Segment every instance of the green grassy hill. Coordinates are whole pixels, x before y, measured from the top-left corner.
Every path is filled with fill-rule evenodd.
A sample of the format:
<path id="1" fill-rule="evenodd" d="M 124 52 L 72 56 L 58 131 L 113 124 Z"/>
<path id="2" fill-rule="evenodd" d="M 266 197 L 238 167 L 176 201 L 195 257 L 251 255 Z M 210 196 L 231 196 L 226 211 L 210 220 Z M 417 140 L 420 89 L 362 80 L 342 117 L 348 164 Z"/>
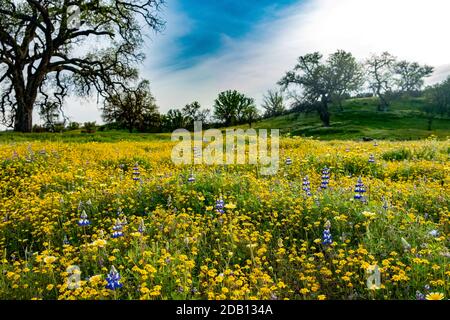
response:
<path id="1" fill-rule="evenodd" d="M 331 127 L 327 128 L 323 127 L 316 113 L 306 114 L 294 113 L 278 117 L 263 120 L 253 125 L 253 128 L 280 129 L 282 134 L 288 134 L 295 136 L 312 137 L 323 140 L 360 140 L 364 138 L 383 140 L 412 140 L 423 139 L 433 135 L 441 139 L 450 138 L 450 118 L 435 119 L 432 132 L 427 130 L 427 119 L 420 111 L 420 107 L 423 103 L 422 98 L 405 98 L 393 102 L 388 112 L 377 112 L 376 100 L 372 98 L 346 100 L 343 105 L 344 111 L 339 111 L 337 107 L 332 107 Z M 61 133 L 37 133 L 25 134 L 9 132 L 0 132 L 0 142 L 28 141 L 33 140 L 76 142 L 112 142 L 125 140 L 130 141 L 170 140 L 170 133 L 153 134 L 137 133 L 129 134 L 126 130 L 98 131 L 94 134 L 83 133 L 79 130 Z M 248 124 L 234 128 L 248 128 Z"/>
<path id="2" fill-rule="evenodd" d="M 347 100 L 343 103 L 344 111 L 339 111 L 337 107 L 332 107 L 331 128 L 323 128 L 317 113 L 305 114 L 294 113 L 264 120 L 255 124 L 253 128 L 278 128 L 283 133 L 289 133 L 296 136 L 313 137 L 324 140 L 343 139 L 357 140 L 364 138 L 398 140 L 410 140 L 426 138 L 433 134 L 442 139 L 450 137 L 450 118 L 434 120 L 432 132 L 427 130 L 427 120 L 420 111 L 420 107 L 423 102 L 422 98 L 413 98 L 403 99 L 393 102 L 388 112 L 376 112 L 376 100 L 372 98 Z M 249 126 L 241 126 L 244 128 Z"/>

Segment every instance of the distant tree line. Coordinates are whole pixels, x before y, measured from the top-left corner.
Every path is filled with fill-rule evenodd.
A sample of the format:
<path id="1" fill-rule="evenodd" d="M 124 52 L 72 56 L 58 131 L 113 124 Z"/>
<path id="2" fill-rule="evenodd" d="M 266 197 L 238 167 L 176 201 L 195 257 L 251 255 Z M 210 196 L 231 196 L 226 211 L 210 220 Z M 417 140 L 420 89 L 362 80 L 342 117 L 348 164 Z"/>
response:
<path id="1" fill-rule="evenodd" d="M 211 108 L 203 108 L 197 100 L 179 108 L 172 108 L 162 115 L 158 110 L 155 99 L 150 90 L 150 82 L 144 79 L 134 87 L 120 90 L 104 99 L 103 118 L 106 125 L 100 128 L 145 132 L 170 132 L 179 128 L 194 129 L 194 121 L 201 121 L 204 127 L 226 127 L 246 124 L 250 126 L 261 119 L 275 117 L 290 113 L 316 113 L 325 127 L 331 126 L 332 113 L 345 111 L 343 102 L 349 98 L 370 97 L 377 99 L 377 112 L 387 112 L 392 102 L 402 96 L 423 97 L 423 102 L 420 110 L 426 117 L 430 131 L 435 118 L 450 116 L 450 76 L 445 82 L 424 88 L 426 78 L 433 74 L 433 67 L 403 60 L 399 61 L 392 55 L 387 52 L 377 55 L 373 55 L 364 62 L 358 62 L 351 53 L 340 50 L 325 58 L 318 52 L 299 57 L 296 65 L 281 78 L 278 89 L 270 89 L 263 97 L 260 112 L 254 99 L 236 90 L 229 90 L 219 93 Z M 48 104 L 41 107 L 40 115 L 44 119 L 45 127 L 50 131 L 58 131 L 62 124 L 58 122 L 60 111 L 57 104 Z"/>
<path id="2" fill-rule="evenodd" d="M 213 113 L 209 108 L 203 109 L 199 102 L 195 101 L 186 105 L 181 108 L 173 108 L 164 114 L 160 114 L 148 86 L 142 86 L 133 90 L 129 90 L 128 95 L 132 95 L 131 97 L 121 94 L 117 97 L 113 96 L 112 100 L 106 101 L 103 111 L 103 119 L 110 127 L 128 129 L 131 133 L 134 129 L 143 132 L 169 132 L 181 128 L 193 130 L 195 121 L 202 121 L 203 128 L 210 127 L 230 126 L 243 124 L 247 124 L 251 125 L 260 118 L 259 112 L 253 99 L 235 90 L 229 90 L 220 93 L 214 103 L 213 108 Z M 148 97 L 139 101 L 134 97 Z M 138 95 L 136 91 L 140 92 Z"/>

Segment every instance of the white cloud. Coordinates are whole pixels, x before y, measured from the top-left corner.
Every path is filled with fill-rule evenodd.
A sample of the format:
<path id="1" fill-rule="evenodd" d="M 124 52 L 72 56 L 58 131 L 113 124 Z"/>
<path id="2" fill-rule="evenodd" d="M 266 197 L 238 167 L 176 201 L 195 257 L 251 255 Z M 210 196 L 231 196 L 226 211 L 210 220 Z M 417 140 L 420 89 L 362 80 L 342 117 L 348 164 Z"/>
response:
<path id="1" fill-rule="evenodd" d="M 450 44 L 443 35 L 445 31 L 450 29 L 450 20 L 447 16 L 450 11 L 450 2 L 439 0 L 338 0 L 310 0 L 306 3 L 292 6 L 278 13 L 278 19 L 274 21 L 264 21 L 255 27 L 254 31 L 247 37 L 239 40 L 227 39 L 226 45 L 220 53 L 204 60 L 198 64 L 183 70 L 162 72 L 155 63 L 146 73 L 152 81 L 152 87 L 163 112 L 172 107 L 180 107 L 189 102 L 197 100 L 206 107 L 210 107 L 219 91 L 230 89 L 238 89 L 256 98 L 259 103 L 263 94 L 267 89 L 272 88 L 285 72 L 293 66 L 298 56 L 313 51 L 320 51 L 327 54 L 339 49 L 351 51 L 361 60 L 373 53 L 388 51 L 400 58 L 429 64 L 437 67 L 437 72 L 430 80 L 441 80 L 449 71 Z M 159 37 L 154 40 L 155 47 L 159 50 Z"/>

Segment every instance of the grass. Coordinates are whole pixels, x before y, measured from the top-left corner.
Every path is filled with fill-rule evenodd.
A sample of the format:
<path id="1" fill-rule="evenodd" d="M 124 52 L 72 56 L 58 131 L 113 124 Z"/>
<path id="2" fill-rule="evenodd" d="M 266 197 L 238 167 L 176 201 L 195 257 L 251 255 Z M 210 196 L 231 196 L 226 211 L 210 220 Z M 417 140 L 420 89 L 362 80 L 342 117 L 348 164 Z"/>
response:
<path id="1" fill-rule="evenodd" d="M 282 134 L 289 134 L 293 136 L 312 137 L 322 140 L 361 140 L 365 138 L 381 140 L 418 140 L 427 138 L 432 135 L 442 140 L 450 137 L 450 119 L 446 118 L 436 119 L 433 123 L 433 131 L 427 130 L 427 119 L 419 110 L 423 102 L 423 98 L 403 98 L 393 102 L 388 112 L 377 112 L 376 99 L 371 98 L 353 99 L 345 101 L 343 107 L 345 111 L 340 111 L 335 107 L 331 107 L 331 127 L 327 128 L 323 127 L 316 113 L 308 114 L 294 113 L 263 120 L 252 126 L 257 129 L 280 129 Z M 36 133 L 26 134 L 10 132 L 0 132 L 0 142 L 42 141 L 79 142 L 110 142 L 131 141 L 142 142 L 160 140 L 170 140 L 170 133 L 151 134 L 141 133 L 135 133 L 131 134 L 124 130 L 99 131 L 94 134 L 81 133 L 81 129 L 62 133 Z M 234 128 L 248 128 L 248 125 L 241 125 Z"/>
<path id="2" fill-rule="evenodd" d="M 336 107 L 332 107 L 331 127 L 327 128 L 323 127 L 316 113 L 306 115 L 297 113 L 285 115 L 264 120 L 255 124 L 253 128 L 264 129 L 278 128 L 283 133 L 288 133 L 294 136 L 313 137 L 323 140 L 359 140 L 366 138 L 385 140 L 412 140 L 423 139 L 433 135 L 441 139 L 445 139 L 450 136 L 450 119 L 438 119 L 433 122 L 433 131 L 427 130 L 427 120 L 419 110 L 422 100 L 421 98 L 413 98 L 403 99 L 393 102 L 388 112 L 376 112 L 376 100 L 370 98 L 354 99 L 344 102 L 344 111 L 339 111 Z"/>
<path id="3" fill-rule="evenodd" d="M 170 139 L 170 134 L 164 133 L 153 134 L 141 133 L 135 133 L 131 134 L 126 131 L 115 130 L 109 131 L 98 131 L 92 134 L 86 133 L 82 133 L 81 130 L 77 130 L 60 133 L 27 133 L 5 132 L 0 132 L 0 142 L 9 143 L 14 142 L 37 141 L 64 142 L 75 142 L 79 143 L 96 142 L 110 142 L 131 141 L 142 142 L 160 140 L 165 141 Z"/>

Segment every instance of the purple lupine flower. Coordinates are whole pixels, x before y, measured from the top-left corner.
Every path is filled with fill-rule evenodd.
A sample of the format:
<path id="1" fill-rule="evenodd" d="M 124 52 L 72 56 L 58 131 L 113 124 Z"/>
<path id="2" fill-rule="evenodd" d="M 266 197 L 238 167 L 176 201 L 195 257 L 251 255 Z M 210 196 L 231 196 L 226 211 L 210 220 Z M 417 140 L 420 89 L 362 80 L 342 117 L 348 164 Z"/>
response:
<path id="1" fill-rule="evenodd" d="M 431 230 L 429 233 L 430 236 L 434 237 L 438 237 L 439 235 L 439 234 L 438 230 Z"/>
<path id="2" fill-rule="evenodd" d="M 110 271 L 106 278 L 107 283 L 106 288 L 110 290 L 114 290 L 119 289 L 124 285 L 120 282 L 121 277 L 119 273 L 114 266 L 112 266 Z"/>
<path id="3" fill-rule="evenodd" d="M 134 181 L 138 181 L 140 180 L 139 175 L 140 177 L 139 165 L 137 162 L 133 168 L 133 179 Z"/>
<path id="4" fill-rule="evenodd" d="M 63 245 L 69 245 L 70 243 L 67 237 L 67 235 L 64 235 L 63 241 Z"/>
<path id="5" fill-rule="evenodd" d="M 307 175 L 305 178 L 304 176 L 303 183 L 303 191 L 305 191 L 305 192 L 308 197 L 312 196 L 311 191 L 310 193 L 311 188 L 310 190 L 310 183 L 309 178 Z"/>
<path id="6" fill-rule="evenodd" d="M 285 163 L 288 167 L 289 166 L 292 165 L 292 161 L 290 157 L 287 157 Z"/>
<path id="7" fill-rule="evenodd" d="M 215 209 L 216 207 L 216 212 L 222 214 L 224 213 L 224 207 L 225 203 L 222 197 L 222 195 L 217 201 L 216 199 L 216 204 Z"/>
<path id="8" fill-rule="evenodd" d="M 84 227 L 90 225 L 91 223 L 88 219 L 88 217 L 85 211 L 86 210 L 83 210 L 81 216 L 80 214 L 80 218 L 77 223 L 78 225 Z"/>
<path id="9" fill-rule="evenodd" d="M 354 198 L 355 200 L 359 200 L 363 201 L 365 200 L 364 196 L 363 196 L 366 191 L 365 187 L 362 181 L 362 179 L 363 178 L 359 177 L 356 185 L 354 190 L 355 194 Z"/>
<path id="10" fill-rule="evenodd" d="M 145 233 L 146 229 L 145 224 L 143 219 L 141 219 L 138 229 L 138 232 L 142 234 Z"/>
<path id="11" fill-rule="evenodd" d="M 416 300 L 426 300 L 426 298 L 424 294 L 419 291 L 416 291 Z"/>
<path id="12" fill-rule="evenodd" d="M 113 238 L 117 238 L 123 236 L 122 228 L 123 230 L 122 221 L 121 223 L 120 219 L 117 219 L 115 224 L 112 229 L 113 229 L 112 239 Z"/>
<path id="13" fill-rule="evenodd" d="M 330 175 L 330 171 L 329 168 L 325 167 L 322 171 L 322 178 L 321 185 L 321 189 L 327 189 L 329 184 Z"/>
<path id="14" fill-rule="evenodd" d="M 332 238 L 332 237 L 329 226 L 328 228 L 327 226 L 323 231 L 322 242 L 323 245 L 331 245 L 333 241 Z"/>

